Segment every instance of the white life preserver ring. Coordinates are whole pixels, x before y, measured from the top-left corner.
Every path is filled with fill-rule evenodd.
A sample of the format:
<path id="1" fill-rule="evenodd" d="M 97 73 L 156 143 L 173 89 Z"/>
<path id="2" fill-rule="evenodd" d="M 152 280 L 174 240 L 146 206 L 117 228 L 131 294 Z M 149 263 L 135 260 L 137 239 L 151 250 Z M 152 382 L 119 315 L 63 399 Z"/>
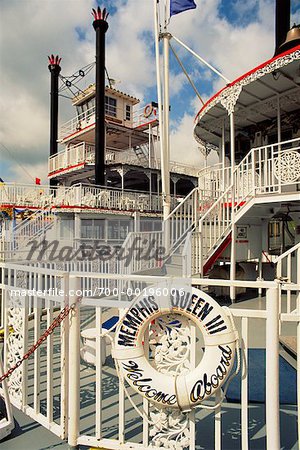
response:
<path id="1" fill-rule="evenodd" d="M 144 109 L 144 117 L 146 118 L 150 117 L 153 112 L 153 108 L 152 104 L 147 104 Z"/>
<path id="2" fill-rule="evenodd" d="M 134 390 L 159 407 L 177 408 L 187 412 L 213 395 L 224 383 L 231 371 L 234 361 L 236 345 L 238 334 L 224 309 L 210 296 L 196 288 L 184 288 L 174 285 L 168 295 L 168 305 L 166 305 L 166 297 L 142 294 L 138 296 L 133 304 L 117 327 L 115 336 L 113 354 L 122 376 Z M 178 313 L 192 320 L 201 331 L 203 335 L 205 347 L 203 358 L 194 370 L 185 375 L 174 376 L 159 372 L 151 365 L 145 356 L 143 344 L 144 333 L 151 321 L 164 314 Z M 160 284 L 152 289 L 155 289 L 167 286 Z"/>

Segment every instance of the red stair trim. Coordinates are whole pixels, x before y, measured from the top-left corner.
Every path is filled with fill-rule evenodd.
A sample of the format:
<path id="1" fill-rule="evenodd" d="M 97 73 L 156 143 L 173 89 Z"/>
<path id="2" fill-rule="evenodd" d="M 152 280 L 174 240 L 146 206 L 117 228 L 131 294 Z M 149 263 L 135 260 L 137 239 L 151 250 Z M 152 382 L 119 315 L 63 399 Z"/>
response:
<path id="1" fill-rule="evenodd" d="M 212 266 L 217 260 L 232 241 L 231 233 L 229 233 L 229 234 L 217 248 L 216 251 L 215 251 L 204 265 L 203 270 L 204 275 L 206 275 L 209 270 Z"/>

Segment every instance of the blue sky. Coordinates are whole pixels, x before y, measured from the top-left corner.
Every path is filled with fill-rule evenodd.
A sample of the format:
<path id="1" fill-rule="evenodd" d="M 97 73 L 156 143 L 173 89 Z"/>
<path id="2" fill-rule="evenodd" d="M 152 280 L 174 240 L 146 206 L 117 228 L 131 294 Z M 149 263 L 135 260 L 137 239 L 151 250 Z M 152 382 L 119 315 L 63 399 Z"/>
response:
<path id="1" fill-rule="evenodd" d="M 25 169 L 21 169 L 8 155 L 4 149 L 0 148 L 0 177 L 7 180 L 16 180 L 32 183 L 28 173 L 46 182 L 49 139 L 49 73 L 47 69 L 47 54 L 59 53 L 62 58 L 62 73 L 67 76 L 94 60 L 95 49 L 91 10 L 96 4 L 94 0 L 24 0 L 1 0 L 0 32 L 1 92 L 0 106 L 1 110 L 0 139 Z M 231 80 L 274 55 L 274 0 L 195 0 L 198 8 L 173 16 L 170 23 L 170 31 L 216 67 Z M 106 0 L 105 5 L 110 12 L 107 36 L 107 66 L 110 76 L 120 81 L 117 88 L 140 98 L 143 105 L 156 98 L 156 84 L 153 33 L 153 0 Z M 202 166 L 203 160 L 192 136 L 194 117 L 201 105 L 171 53 L 171 79 L 171 159 Z M 225 84 L 175 43 L 175 48 L 202 96 L 206 99 Z M 60 106 L 60 123 L 66 121 L 75 115 L 69 101 L 62 99 Z M 293 21 L 300 22 L 300 0 L 293 0 L 292 5 Z M 90 76 L 86 83 L 93 81 Z"/>

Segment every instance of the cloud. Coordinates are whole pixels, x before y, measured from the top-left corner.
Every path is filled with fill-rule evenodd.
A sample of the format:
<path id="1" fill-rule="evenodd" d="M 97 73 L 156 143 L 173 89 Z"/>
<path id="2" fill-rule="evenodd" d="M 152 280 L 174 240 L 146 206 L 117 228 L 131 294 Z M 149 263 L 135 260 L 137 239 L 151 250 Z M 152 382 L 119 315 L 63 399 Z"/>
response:
<path id="1" fill-rule="evenodd" d="M 0 54 L 1 62 L 0 139 L 23 165 L 38 177 L 46 180 L 49 145 L 49 73 L 47 67 L 47 54 L 59 53 L 63 58 L 62 62 L 63 74 L 68 75 L 94 60 L 94 41 L 95 35 L 92 25 L 91 9 L 95 4 L 94 0 L 25 0 L 1 0 L 1 24 Z M 198 8 L 172 17 L 170 25 L 170 30 L 229 78 L 233 79 L 271 56 L 274 49 L 274 5 L 272 0 L 230 0 L 198 0 Z M 156 99 L 152 0 L 111 0 L 106 2 L 111 13 L 107 38 L 107 65 L 110 77 L 122 81 L 117 87 L 147 102 Z M 201 165 L 202 160 L 192 136 L 194 115 L 201 105 L 184 76 L 180 71 L 170 52 L 171 66 L 170 78 L 171 82 L 172 123 L 177 128 L 172 131 L 172 158 Z M 225 84 L 175 43 L 174 47 L 178 52 L 186 68 L 193 78 L 201 94 L 205 99 Z M 28 176 L 14 164 L 2 150 L 0 166 L 0 177 L 28 182 Z M 74 116 L 74 110 L 68 101 L 63 99 L 60 103 L 60 121 L 64 122 Z M 300 8 L 299 3 L 294 11 L 294 17 L 299 18 Z M 235 19 L 246 15 L 249 20 L 240 22 Z"/>

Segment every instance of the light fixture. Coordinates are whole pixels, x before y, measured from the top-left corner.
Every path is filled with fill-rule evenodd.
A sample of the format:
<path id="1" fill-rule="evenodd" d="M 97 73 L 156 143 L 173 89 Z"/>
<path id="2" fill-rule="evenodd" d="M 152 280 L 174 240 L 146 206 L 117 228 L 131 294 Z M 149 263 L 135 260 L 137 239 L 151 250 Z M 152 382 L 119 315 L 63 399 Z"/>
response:
<path id="1" fill-rule="evenodd" d="M 280 72 L 275 70 L 272 72 L 273 79 L 276 81 L 278 80 L 280 76 Z"/>

